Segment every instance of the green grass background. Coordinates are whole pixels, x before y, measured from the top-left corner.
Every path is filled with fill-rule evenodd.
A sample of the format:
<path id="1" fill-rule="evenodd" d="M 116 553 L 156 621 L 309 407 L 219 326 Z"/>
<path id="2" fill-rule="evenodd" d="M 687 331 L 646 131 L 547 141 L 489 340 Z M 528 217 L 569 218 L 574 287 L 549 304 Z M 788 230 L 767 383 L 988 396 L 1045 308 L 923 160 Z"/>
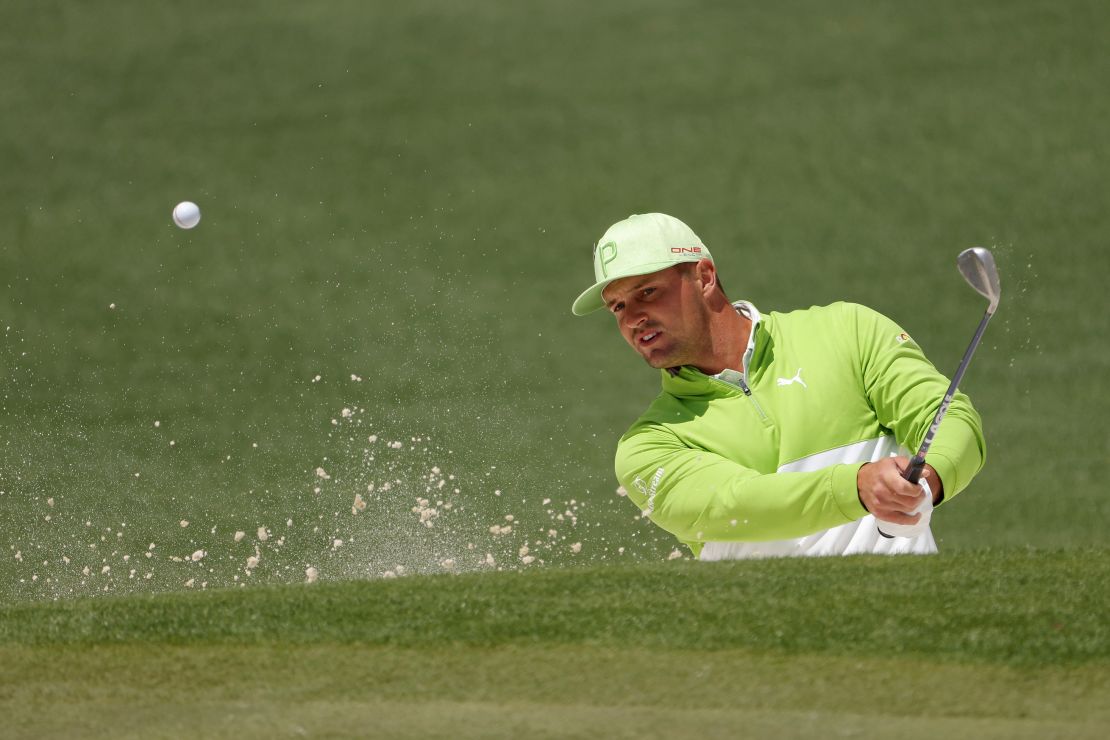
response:
<path id="1" fill-rule="evenodd" d="M 0 245 L 3 388 L 0 596 L 22 599 L 131 588 L 122 555 L 138 557 L 154 542 L 163 565 L 142 588 L 177 588 L 189 576 L 163 561 L 202 548 L 227 560 L 207 580 L 231 585 L 259 525 L 288 535 L 250 577 L 286 580 L 313 563 L 328 577 L 457 560 L 468 568 L 487 551 L 510 563 L 527 537 L 536 545 L 573 498 L 584 509 L 540 554 L 548 565 L 617 557 L 658 559 L 674 546 L 614 495 L 611 461 L 615 440 L 656 393 L 658 377 L 626 348 L 606 317 L 572 318 L 568 304 L 590 280 L 590 245 L 609 224 L 633 212 L 664 210 L 686 219 L 712 248 L 729 291 L 773 311 L 845 299 L 866 303 L 896 318 L 946 373 L 954 367 L 984 306 L 954 270 L 954 254 L 973 243 L 994 248 L 1005 288 L 1002 306 L 964 384 L 986 421 L 989 464 L 970 490 L 937 515 L 936 531 L 944 549 L 1022 545 L 1065 547 L 1103 544 L 1110 508 L 1095 475 L 1109 451 L 1104 276 L 1107 272 L 1109 15 L 1095 2 L 944 3 L 914 8 L 891 2 L 743 4 L 716 2 L 421 2 L 410 3 L 7 3 L 1 40 Z M 455 524 L 425 531 L 410 511 L 434 465 L 444 471 Z M 354 493 L 383 480 L 399 481 L 358 521 L 348 515 Z M 199 202 L 204 219 L 194 232 L 175 229 L 168 212 L 182 198 Z M 62 550 L 74 565 L 114 569 L 99 581 L 56 563 Z M 495 540 L 486 531 L 508 513 L 518 518 L 515 534 Z M 366 459 L 369 432 L 383 436 L 374 462 Z M 236 550 L 229 540 L 236 528 L 253 535 Z M 333 477 L 313 495 L 318 465 Z M 405 440 L 404 451 L 380 450 L 386 440 Z"/>
<path id="2" fill-rule="evenodd" d="M 1080 737 L 1105 727 L 1107 497 L 1097 476 L 1109 455 L 1105 280 L 1108 270 L 1110 15 L 1102 2 L 662 2 L 141 2 L 0 2 L 0 711 L 15 736 L 349 735 L 566 736 L 790 735 Z M 625 347 L 607 317 L 572 318 L 569 303 L 591 281 L 589 248 L 613 221 L 654 209 L 685 219 L 712 249 L 729 292 L 773 311 L 852 299 L 900 321 L 944 373 L 954 369 L 984 305 L 955 272 L 955 253 L 977 243 L 993 249 L 1002 274 L 1003 303 L 963 385 L 984 417 L 989 463 L 971 487 L 934 517 L 941 558 L 726 564 L 706 568 L 663 561 L 675 544 L 617 496 L 610 466 L 615 440 L 657 392 L 658 377 Z M 328 583 L 405 572 L 477 571 L 488 552 L 509 573 Z M 204 220 L 193 232 L 174 228 L 169 211 L 185 198 L 200 203 Z M 421 497 L 441 514 L 428 529 L 412 508 Z M 292 587 L 312 565 L 324 583 Z"/>

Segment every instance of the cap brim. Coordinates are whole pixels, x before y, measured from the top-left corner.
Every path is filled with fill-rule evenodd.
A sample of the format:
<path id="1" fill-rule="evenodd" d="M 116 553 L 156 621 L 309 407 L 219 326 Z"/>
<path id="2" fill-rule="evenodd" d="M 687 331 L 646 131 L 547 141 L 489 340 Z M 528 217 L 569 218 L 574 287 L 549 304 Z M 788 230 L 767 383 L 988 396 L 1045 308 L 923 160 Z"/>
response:
<path id="1" fill-rule="evenodd" d="M 605 302 L 601 293 L 610 283 L 624 278 L 655 273 L 690 260 L 683 260 L 679 261 L 669 261 L 644 265 L 637 269 L 624 274 L 618 274 L 596 283 L 582 293 L 572 304 L 572 313 L 577 316 L 583 316 L 594 312 L 605 307 Z"/>
<path id="2" fill-rule="evenodd" d="M 602 297 L 602 293 L 605 287 L 612 281 L 607 279 L 592 286 L 582 293 L 574 302 L 572 306 L 572 311 L 575 316 L 583 316 L 596 311 L 604 307 L 604 301 Z"/>

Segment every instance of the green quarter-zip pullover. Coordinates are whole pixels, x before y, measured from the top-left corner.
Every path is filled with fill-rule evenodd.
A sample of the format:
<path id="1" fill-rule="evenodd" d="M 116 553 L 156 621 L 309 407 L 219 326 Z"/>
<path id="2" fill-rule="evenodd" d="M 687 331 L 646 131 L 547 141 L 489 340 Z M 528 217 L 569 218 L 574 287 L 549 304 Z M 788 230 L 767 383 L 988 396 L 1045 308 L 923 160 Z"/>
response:
<path id="1" fill-rule="evenodd" d="M 743 367 L 710 377 L 690 366 L 662 371 L 662 392 L 618 443 L 615 465 L 618 479 L 645 516 L 689 546 L 703 560 L 780 555 L 936 552 L 931 532 L 912 539 L 879 537 L 874 520 L 858 501 L 856 474 L 862 464 L 919 447 L 949 385 L 900 326 L 865 306 L 843 303 L 763 316 L 749 302 L 733 304 L 754 322 Z M 926 459 L 941 478 L 946 502 L 964 489 L 984 463 L 985 447 L 980 418 L 965 394 L 957 392 Z"/>

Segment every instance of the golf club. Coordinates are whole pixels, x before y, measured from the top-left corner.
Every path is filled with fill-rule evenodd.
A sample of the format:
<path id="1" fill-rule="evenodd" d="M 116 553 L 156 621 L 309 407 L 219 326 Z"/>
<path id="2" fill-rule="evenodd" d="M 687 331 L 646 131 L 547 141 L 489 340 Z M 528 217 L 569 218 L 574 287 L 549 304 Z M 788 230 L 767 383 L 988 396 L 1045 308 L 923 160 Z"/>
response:
<path id="1" fill-rule="evenodd" d="M 957 258 L 958 268 L 968 284 L 988 300 L 989 304 L 955 373 L 939 408 L 916 455 L 912 458 L 902 477 L 916 485 L 922 474 L 926 456 L 939 426 L 949 407 L 959 384 L 982 337 L 988 322 L 997 309 L 1001 294 L 999 278 L 993 257 L 989 250 L 982 247 L 973 247 L 960 253 Z M 891 537 L 879 529 L 884 537 Z"/>
<path id="2" fill-rule="evenodd" d="M 989 304 L 957 369 L 931 425 L 917 453 L 911 460 L 903 476 L 908 481 L 916 484 L 921 476 L 925 462 L 925 458 L 938 428 L 950 405 L 958 386 L 983 335 L 988 322 L 995 312 L 999 303 L 1001 290 L 998 274 L 992 254 L 984 247 L 974 247 L 959 253 L 957 260 L 959 270 L 967 282 L 979 293 L 989 300 Z"/>

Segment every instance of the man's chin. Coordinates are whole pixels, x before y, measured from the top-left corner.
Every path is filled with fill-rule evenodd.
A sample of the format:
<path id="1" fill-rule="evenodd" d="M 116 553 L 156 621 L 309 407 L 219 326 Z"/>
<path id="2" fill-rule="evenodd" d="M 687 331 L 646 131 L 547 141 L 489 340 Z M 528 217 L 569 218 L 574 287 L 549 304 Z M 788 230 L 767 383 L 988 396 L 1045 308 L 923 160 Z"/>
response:
<path id="1" fill-rule="evenodd" d="M 673 353 L 654 352 L 647 355 L 642 355 L 646 363 L 651 367 L 655 369 L 663 369 L 675 366 L 680 363 L 675 362 L 673 358 Z"/>

